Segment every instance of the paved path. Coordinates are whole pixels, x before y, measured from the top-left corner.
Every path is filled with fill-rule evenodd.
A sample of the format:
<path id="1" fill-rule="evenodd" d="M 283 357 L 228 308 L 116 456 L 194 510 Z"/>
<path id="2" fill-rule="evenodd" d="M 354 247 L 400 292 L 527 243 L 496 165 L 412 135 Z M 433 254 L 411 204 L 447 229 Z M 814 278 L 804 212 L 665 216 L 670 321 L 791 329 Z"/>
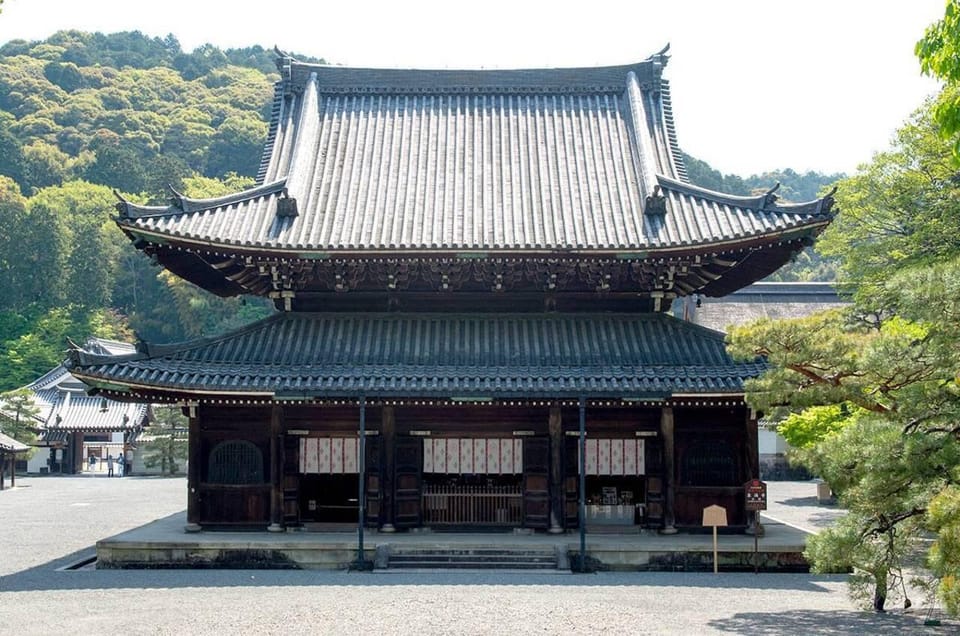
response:
<path id="1" fill-rule="evenodd" d="M 805 482 L 768 482 L 768 510 L 762 515 L 770 520 L 774 520 L 803 530 L 811 534 L 829 526 L 832 522 L 845 514 L 844 510 L 833 504 L 818 504 L 816 495 L 817 483 L 807 481 Z"/>
<path id="2" fill-rule="evenodd" d="M 554 633 L 617 634 L 853 634 L 957 634 L 960 624 L 954 623 L 937 628 L 923 627 L 924 612 L 876 614 L 855 610 L 846 596 L 844 577 L 788 574 L 610 573 L 588 575 L 473 573 L 396 573 L 376 574 L 300 571 L 56 570 L 92 552 L 95 540 L 183 510 L 185 482 L 181 479 L 44 478 L 19 479 L 17 489 L 0 492 L 3 543 L 0 547 L 0 633 L 35 634 L 282 634 L 550 634 Z M 770 501 L 800 516 L 809 484 L 797 486 L 797 493 L 781 496 L 772 484 Z"/>

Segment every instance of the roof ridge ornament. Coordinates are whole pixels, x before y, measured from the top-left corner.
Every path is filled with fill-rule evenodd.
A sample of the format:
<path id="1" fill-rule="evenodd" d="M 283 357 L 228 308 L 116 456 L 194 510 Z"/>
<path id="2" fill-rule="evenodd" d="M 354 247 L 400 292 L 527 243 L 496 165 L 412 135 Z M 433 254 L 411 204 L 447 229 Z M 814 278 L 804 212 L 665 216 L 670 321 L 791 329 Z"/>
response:
<path id="1" fill-rule="evenodd" d="M 776 182 L 774 186 L 765 192 L 760 202 L 759 211 L 766 211 L 769 206 L 775 206 L 779 197 L 776 193 L 781 186 L 781 182 Z"/>
<path id="2" fill-rule="evenodd" d="M 169 200 L 169 201 L 172 206 L 177 208 L 181 211 L 187 211 L 185 207 L 185 201 L 186 197 L 175 189 L 172 184 L 167 184 L 167 186 L 172 195 Z"/>
<path id="3" fill-rule="evenodd" d="M 651 62 L 653 66 L 655 77 L 659 78 L 661 76 L 663 69 L 671 57 L 667 54 L 670 48 L 670 43 L 668 42 L 660 51 L 648 57 L 646 61 Z"/>
<path id="4" fill-rule="evenodd" d="M 134 333 L 135 341 L 135 349 L 136 353 L 145 355 L 149 356 L 150 352 L 150 347 L 148 343 L 143 338 L 141 334 L 135 331 Z"/>
<path id="5" fill-rule="evenodd" d="M 666 198 L 662 191 L 661 185 L 655 185 L 652 193 L 645 198 L 644 213 L 648 215 L 662 216 L 666 215 Z"/>
<path id="6" fill-rule="evenodd" d="M 115 206 L 120 218 L 123 219 L 129 218 L 129 213 L 130 203 L 116 188 L 111 191 L 118 200 L 118 202 Z"/>
<path id="7" fill-rule="evenodd" d="M 832 209 L 835 203 L 835 196 L 838 190 L 838 186 L 834 185 L 830 192 L 821 199 L 820 210 L 820 214 L 832 214 Z"/>
<path id="8" fill-rule="evenodd" d="M 283 218 L 293 218 L 298 216 L 297 200 L 293 197 L 290 197 L 287 188 L 283 188 L 281 195 L 277 200 L 277 216 Z"/>
<path id="9" fill-rule="evenodd" d="M 283 51 L 276 45 L 274 47 L 274 52 L 277 57 L 275 60 L 275 64 L 283 79 L 289 79 L 291 67 L 295 59 L 291 54 Z"/>

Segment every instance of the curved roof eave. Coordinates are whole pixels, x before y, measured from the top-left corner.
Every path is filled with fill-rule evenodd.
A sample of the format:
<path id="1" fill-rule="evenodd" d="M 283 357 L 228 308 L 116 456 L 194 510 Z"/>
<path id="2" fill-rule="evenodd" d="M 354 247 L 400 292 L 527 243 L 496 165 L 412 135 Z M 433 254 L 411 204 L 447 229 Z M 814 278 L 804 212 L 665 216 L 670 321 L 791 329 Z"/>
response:
<path id="1" fill-rule="evenodd" d="M 660 173 L 657 177 L 658 181 L 665 189 L 737 208 L 769 213 L 779 212 L 797 214 L 808 214 L 815 217 L 824 217 L 829 219 L 834 216 L 833 207 L 836 188 L 823 197 L 811 201 L 794 203 L 778 203 L 778 196 L 775 194 L 781 184 L 777 183 L 764 194 L 748 196 L 734 195 L 715 191 L 683 181 L 676 180 Z"/>
<path id="2" fill-rule="evenodd" d="M 273 194 L 284 193 L 287 179 L 283 178 L 235 193 L 218 197 L 203 199 L 190 198 L 178 192 L 171 187 L 172 196 L 170 206 L 150 206 L 140 205 L 129 201 L 117 194 L 120 201 L 117 205 L 120 221 L 132 221 L 142 218 L 164 217 L 208 211 Z"/>

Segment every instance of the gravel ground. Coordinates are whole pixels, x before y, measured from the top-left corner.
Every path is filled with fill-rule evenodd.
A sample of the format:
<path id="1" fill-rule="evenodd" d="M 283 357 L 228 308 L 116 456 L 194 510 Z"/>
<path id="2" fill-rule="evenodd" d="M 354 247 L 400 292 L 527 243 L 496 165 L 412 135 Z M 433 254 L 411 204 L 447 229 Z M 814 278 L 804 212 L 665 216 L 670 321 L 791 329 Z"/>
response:
<path id="1" fill-rule="evenodd" d="M 83 477 L 19 479 L 17 489 L 0 492 L 0 517 L 3 521 L 3 543 L 0 552 L 0 634 L 101 633 L 112 630 L 126 634 L 266 634 L 300 632 L 323 634 L 550 634 L 562 632 L 617 634 L 707 634 L 730 633 L 791 634 L 847 634 L 958 633 L 960 624 L 925 627 L 922 607 L 911 613 L 893 611 L 881 616 L 856 610 L 846 597 L 844 577 L 788 574 L 610 573 L 588 575 L 432 572 L 373 574 L 299 571 L 57 570 L 93 552 L 94 541 L 184 509 L 184 480 Z M 809 484 L 787 484 L 784 494 L 771 482 L 771 513 L 805 519 Z"/>

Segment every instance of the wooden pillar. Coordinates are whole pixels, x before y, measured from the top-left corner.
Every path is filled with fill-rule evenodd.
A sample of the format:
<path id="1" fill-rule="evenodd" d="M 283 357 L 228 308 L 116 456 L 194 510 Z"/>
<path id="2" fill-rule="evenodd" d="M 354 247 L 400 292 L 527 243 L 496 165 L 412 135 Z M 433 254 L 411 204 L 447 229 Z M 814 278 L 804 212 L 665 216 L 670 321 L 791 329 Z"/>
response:
<path id="1" fill-rule="evenodd" d="M 746 455 L 745 465 L 747 474 L 742 481 L 746 482 L 752 479 L 760 479 L 758 432 L 758 425 L 756 413 L 753 409 L 747 408 L 745 417 L 746 425 L 744 451 Z M 760 521 L 759 511 L 753 513 L 747 512 L 747 526 L 746 533 L 762 537 L 765 531 Z"/>
<path id="2" fill-rule="evenodd" d="M 0 453 L 0 491 L 4 490 L 4 484 L 5 474 L 7 459 L 7 453 Z"/>
<path id="3" fill-rule="evenodd" d="M 10 484 L 11 488 L 15 487 L 15 481 L 16 465 L 17 457 L 15 453 L 10 456 Z"/>
<path id="4" fill-rule="evenodd" d="M 365 558 L 364 535 L 365 517 L 366 513 L 365 496 L 366 485 L 361 477 L 358 487 L 358 518 L 357 529 L 358 533 L 357 556 L 354 568 L 368 570 L 367 562 Z M 365 475 L 366 412 L 366 397 L 361 395 L 359 399 L 359 416 L 358 439 L 359 455 L 358 460 L 359 476 Z"/>
<path id="5" fill-rule="evenodd" d="M 383 526 L 381 528 L 381 532 L 394 532 L 395 508 L 395 444 L 396 440 L 395 411 L 394 406 L 384 406 L 382 410 L 381 431 L 381 450 L 380 491 L 382 499 Z"/>
<path id="6" fill-rule="evenodd" d="M 756 413 L 753 409 L 747 409 L 745 439 L 746 466 L 747 474 L 743 481 L 760 478 L 759 454 L 758 435 L 758 425 Z"/>
<path id="7" fill-rule="evenodd" d="M 271 487 L 270 510 L 270 523 L 267 529 L 271 532 L 284 532 L 283 521 L 283 472 L 282 468 L 283 460 L 283 407 L 278 404 L 274 404 L 271 411 L 270 426 L 270 469 Z"/>
<path id="8" fill-rule="evenodd" d="M 549 532 L 554 534 L 563 533 L 564 508 L 563 493 L 563 470 L 562 455 L 564 440 L 562 425 L 561 410 L 559 404 L 552 404 L 549 409 L 548 424 L 550 443 L 550 521 Z"/>
<path id="9" fill-rule="evenodd" d="M 188 448 L 187 487 L 188 491 L 186 532 L 197 532 L 202 529 L 199 523 L 200 507 L 200 483 L 201 451 L 199 409 L 198 404 L 188 405 Z"/>
<path id="10" fill-rule="evenodd" d="M 585 449 L 586 435 L 586 398 L 582 396 L 578 399 L 579 423 L 579 437 L 578 441 L 579 455 L 578 469 L 579 479 L 579 499 L 578 503 L 579 513 L 579 530 L 580 540 L 578 568 L 580 572 L 586 572 L 586 514 L 585 461 L 586 453 Z"/>
<path id="11" fill-rule="evenodd" d="M 667 534 L 675 534 L 677 531 L 675 527 L 675 512 L 674 508 L 675 492 L 675 455 L 674 432 L 674 414 L 672 406 L 663 406 L 661 412 L 660 430 L 663 448 L 664 526 L 660 533 Z"/>

